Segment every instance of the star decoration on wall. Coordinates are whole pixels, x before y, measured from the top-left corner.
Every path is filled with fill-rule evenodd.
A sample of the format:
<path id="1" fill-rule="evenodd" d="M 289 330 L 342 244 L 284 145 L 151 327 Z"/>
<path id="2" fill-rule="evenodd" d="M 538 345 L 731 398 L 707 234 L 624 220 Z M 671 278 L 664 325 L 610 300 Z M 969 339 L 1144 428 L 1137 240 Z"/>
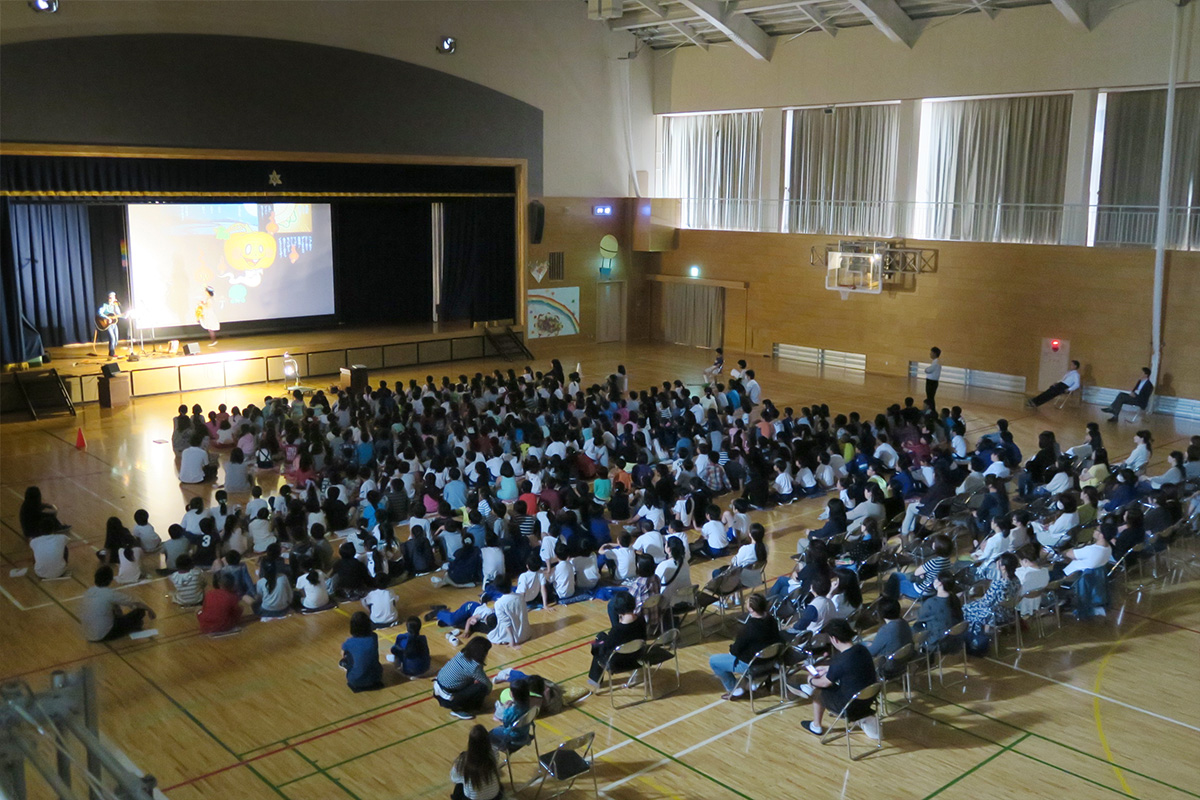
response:
<path id="1" fill-rule="evenodd" d="M 282 185 L 282 178 L 276 170 L 273 170 L 268 177 L 269 184 L 272 186 L 278 186 Z"/>

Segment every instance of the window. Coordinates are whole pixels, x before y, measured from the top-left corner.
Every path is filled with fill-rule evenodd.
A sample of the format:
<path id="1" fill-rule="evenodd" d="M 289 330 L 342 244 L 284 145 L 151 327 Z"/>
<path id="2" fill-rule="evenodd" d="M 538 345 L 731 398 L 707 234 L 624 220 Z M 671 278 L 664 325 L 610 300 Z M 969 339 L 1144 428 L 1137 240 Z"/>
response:
<path id="1" fill-rule="evenodd" d="M 681 223 L 683 227 L 732 230 L 761 230 L 759 195 L 762 111 L 754 111 L 705 114 L 668 115 L 659 117 L 659 196 L 681 198 Z"/>

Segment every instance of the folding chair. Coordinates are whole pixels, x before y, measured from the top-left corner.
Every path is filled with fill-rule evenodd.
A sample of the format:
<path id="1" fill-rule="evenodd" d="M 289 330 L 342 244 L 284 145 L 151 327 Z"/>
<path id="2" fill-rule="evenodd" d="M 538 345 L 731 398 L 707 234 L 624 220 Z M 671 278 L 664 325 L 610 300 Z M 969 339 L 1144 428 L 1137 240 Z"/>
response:
<path id="1" fill-rule="evenodd" d="M 646 647 L 645 641 L 641 639 L 635 639 L 620 645 L 611 652 L 605 662 L 599 682 L 602 686 L 606 675 L 608 679 L 608 692 L 610 699 L 610 704 L 615 711 L 616 707 L 615 703 L 615 679 L 617 674 L 636 673 L 640 668 L 640 658 Z M 637 666 L 619 669 L 613 667 L 613 661 L 618 656 L 630 656 L 638 658 Z M 646 682 L 643 692 L 645 700 L 649 698 L 648 690 L 650 685 Z"/>
<path id="2" fill-rule="evenodd" d="M 1017 651 L 1020 652 L 1023 648 L 1021 624 L 1021 617 L 1019 611 L 1020 596 L 1014 596 L 1000 604 L 1000 608 L 1012 611 L 1012 618 L 1007 622 L 992 625 L 992 637 L 994 654 L 998 657 L 1000 653 L 999 639 L 1002 632 L 1011 627 L 1015 633 Z"/>
<path id="3" fill-rule="evenodd" d="M 668 662 L 673 661 L 676 678 L 676 686 L 671 692 L 678 691 L 681 685 L 681 675 L 678 656 L 678 644 L 680 636 L 678 629 L 667 629 L 658 638 L 648 644 L 642 654 L 641 663 L 645 671 L 649 699 L 656 699 L 654 692 L 653 681 L 654 676 L 661 667 Z"/>
<path id="4" fill-rule="evenodd" d="M 738 678 L 733 691 L 745 684 L 749 696 L 752 713 L 757 714 L 773 710 L 788 701 L 785 682 L 786 675 L 782 657 L 785 650 L 785 643 L 777 642 L 758 651 Z M 768 683 L 777 678 L 779 685 L 780 703 L 760 711 L 756 710 L 754 698 L 754 683 L 761 680 Z"/>
<path id="5" fill-rule="evenodd" d="M 673 626 L 677 628 L 681 627 L 689 614 L 694 612 L 694 617 L 701 641 L 705 638 L 704 615 L 699 602 L 699 585 L 693 584 L 682 594 L 689 599 L 675 602 L 672 606 L 666 607 L 664 598 L 664 613 L 669 613 L 673 622 Z"/>
<path id="6" fill-rule="evenodd" d="M 1076 406 L 1082 406 L 1082 387 L 1078 390 L 1070 390 L 1060 395 L 1054 402 L 1055 408 L 1061 410 L 1074 398 Z"/>
<path id="7" fill-rule="evenodd" d="M 875 750 L 881 749 L 883 741 L 882 718 L 875 714 L 873 705 L 883 687 L 883 682 L 877 682 L 859 691 L 850 700 L 838 713 L 833 721 L 820 738 L 822 745 L 827 744 L 840 736 L 845 736 L 848 756 L 851 761 L 858 760 L 871 752 L 862 753 L 857 756 L 853 755 L 851 736 L 856 727 L 866 735 L 861 723 L 868 718 L 874 717 L 879 727 Z M 834 728 L 840 721 L 844 727 L 843 732 L 835 734 Z"/>
<path id="8" fill-rule="evenodd" d="M 932 652 L 927 648 L 926 643 L 929 636 L 929 631 L 919 631 L 913 633 L 913 640 L 914 654 L 909 662 L 907 670 L 911 676 L 912 667 L 923 661 L 925 668 L 929 690 L 932 691 Z"/>
<path id="9" fill-rule="evenodd" d="M 947 685 L 943 669 L 944 659 L 946 654 L 944 644 L 947 639 L 957 639 L 962 654 L 963 676 L 964 681 L 968 679 L 968 661 L 966 641 L 966 635 L 968 628 L 967 622 L 963 621 L 953 626 L 944 632 L 938 643 L 937 649 L 939 676 L 939 680 L 943 686 Z"/>
<path id="10" fill-rule="evenodd" d="M 696 611 L 698 617 L 706 615 L 710 608 L 716 607 L 720 623 L 722 627 L 726 621 L 726 600 L 736 596 L 740 600 L 742 593 L 742 567 L 731 567 L 710 580 L 703 588 L 696 593 L 694 603 Z"/>
<path id="11" fill-rule="evenodd" d="M 906 704 L 912 701 L 911 676 L 908 667 L 910 661 L 914 658 L 916 650 L 912 642 L 903 646 L 888 656 L 880 656 L 876 661 L 876 669 L 881 683 L 880 700 L 880 717 L 889 716 L 887 692 L 890 683 L 895 680 L 900 680 Z"/>
<path id="12" fill-rule="evenodd" d="M 535 746 L 535 753 L 540 759 L 540 751 L 538 747 L 536 726 L 535 721 L 540 709 L 536 706 L 531 708 L 516 722 L 516 727 L 520 728 L 529 727 L 531 738 L 530 742 L 520 745 L 509 743 L 498 747 L 493 742 L 493 750 L 502 756 L 509 775 L 510 784 L 515 792 L 517 791 L 513 775 L 511 763 L 511 756 L 531 743 Z"/>
<path id="13" fill-rule="evenodd" d="M 588 732 L 560 744 L 552 752 L 538 756 L 539 775 L 533 779 L 539 781 L 534 800 L 538 800 L 548 779 L 567 784 L 562 790 L 550 797 L 556 797 L 570 790 L 577 779 L 586 773 L 591 773 L 595 795 L 599 797 L 598 786 L 594 769 L 594 760 L 593 747 L 595 732 Z"/>

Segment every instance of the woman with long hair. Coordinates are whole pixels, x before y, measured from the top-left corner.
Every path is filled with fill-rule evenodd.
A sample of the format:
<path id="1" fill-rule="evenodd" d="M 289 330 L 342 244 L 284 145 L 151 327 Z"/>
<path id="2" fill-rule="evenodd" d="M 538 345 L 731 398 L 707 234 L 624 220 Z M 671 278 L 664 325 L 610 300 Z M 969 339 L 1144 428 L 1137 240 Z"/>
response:
<path id="1" fill-rule="evenodd" d="M 20 508 L 19 515 L 20 526 L 24 535 L 29 538 L 48 533 L 65 532 L 70 527 L 60 523 L 57 517 L 57 508 L 51 504 L 44 502 L 39 486 L 31 486 L 26 489 L 23 502 Z"/>
<path id="2" fill-rule="evenodd" d="M 503 796 L 500 771 L 493 750 L 487 729 L 481 725 L 474 725 L 470 731 L 466 750 L 460 753 L 453 763 L 450 772 L 450 778 L 454 786 L 451 800 L 497 800 Z"/>

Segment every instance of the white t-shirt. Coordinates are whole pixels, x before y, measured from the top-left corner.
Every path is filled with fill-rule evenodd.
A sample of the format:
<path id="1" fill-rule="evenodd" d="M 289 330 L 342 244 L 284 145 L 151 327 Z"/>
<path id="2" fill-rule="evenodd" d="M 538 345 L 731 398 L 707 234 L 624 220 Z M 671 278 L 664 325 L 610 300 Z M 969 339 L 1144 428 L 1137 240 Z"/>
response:
<path id="1" fill-rule="evenodd" d="M 318 578 L 316 582 L 309 582 L 308 573 L 303 573 L 296 583 L 296 590 L 302 594 L 302 604 L 304 608 L 313 609 L 320 608 L 328 604 L 330 600 L 326 587 L 324 576 L 318 573 Z"/>
<path id="2" fill-rule="evenodd" d="M 713 550 L 721 550 L 730 545 L 725 527 L 719 520 L 710 520 L 701 527 L 701 534 L 705 537 L 708 547 Z"/>
<path id="3" fill-rule="evenodd" d="M 268 546 L 278 540 L 274 533 L 269 519 L 254 519 L 248 524 L 249 531 L 253 544 L 254 551 L 257 553 L 265 552 Z"/>
<path id="4" fill-rule="evenodd" d="M 125 584 L 135 583 L 142 579 L 141 560 L 144 551 L 139 547 L 134 547 L 132 551 L 132 558 L 127 558 L 124 547 L 118 551 L 119 567 L 115 579 L 118 583 Z"/>
<path id="5" fill-rule="evenodd" d="M 150 523 L 146 525 L 134 525 L 132 532 L 135 537 L 140 541 L 143 551 L 147 553 L 157 552 L 161 548 L 162 542 L 161 538 Z"/>
<path id="6" fill-rule="evenodd" d="M 600 572 L 595 554 L 588 556 L 578 556 L 571 559 L 574 571 L 577 591 L 594 589 L 600 582 Z"/>
<path id="7" fill-rule="evenodd" d="M 552 569 L 551 577 L 553 587 L 557 596 L 560 600 L 568 598 L 575 594 L 575 574 L 573 566 L 569 561 L 559 561 Z"/>
<path id="8" fill-rule="evenodd" d="M 672 558 L 660 563 L 656 569 L 656 575 L 659 579 L 662 586 L 662 594 L 667 598 L 667 602 L 672 605 L 676 603 L 688 599 L 685 594 L 691 585 L 690 568 L 686 562 L 677 570 L 677 563 Z"/>
<path id="9" fill-rule="evenodd" d="M 1049 582 L 1049 570 L 1043 567 L 1021 567 L 1016 568 L 1015 575 L 1021 584 L 1021 592 L 1024 594 L 1044 588 Z M 1041 604 L 1041 598 L 1037 599 L 1025 599 L 1020 601 L 1020 610 L 1022 614 L 1029 615 L 1037 612 Z"/>
<path id="10" fill-rule="evenodd" d="M 785 471 L 778 474 L 774 480 L 775 487 L 780 495 L 791 495 L 793 492 L 793 484 L 790 475 Z"/>
<path id="11" fill-rule="evenodd" d="M 636 554 L 633 548 L 618 546 L 609 550 L 605 554 L 606 558 L 613 558 L 615 565 L 616 576 L 620 581 L 633 580 L 636 576 Z"/>
<path id="12" fill-rule="evenodd" d="M 665 552 L 665 538 L 659 530 L 644 532 L 635 541 L 633 545 L 633 550 L 643 552 L 651 556 L 656 563 L 662 563 L 666 557 Z"/>
<path id="13" fill-rule="evenodd" d="M 531 635 L 528 619 L 528 610 L 525 602 L 517 593 L 509 593 L 496 600 L 494 607 L 496 626 L 487 636 L 493 644 L 518 645 L 528 640 Z"/>
<path id="14" fill-rule="evenodd" d="M 526 570 L 519 575 L 514 593 L 521 597 L 526 602 L 531 602 L 540 598 L 540 594 L 543 582 L 541 573 Z"/>
<path id="15" fill-rule="evenodd" d="M 548 563 L 554 557 L 554 553 L 558 539 L 548 534 L 543 536 L 540 543 L 539 554 L 541 559 L 544 563 Z"/>
<path id="16" fill-rule="evenodd" d="M 1064 571 L 1065 575 L 1105 566 L 1111 560 L 1111 548 L 1106 545 L 1093 544 L 1078 548 L 1073 551 L 1074 558 L 1067 566 Z"/>
<path id="17" fill-rule="evenodd" d="M 68 539 L 67 534 L 55 533 L 38 536 L 29 539 L 29 545 L 33 552 L 35 561 L 34 571 L 37 576 L 43 579 L 51 579 L 60 577 L 67 572 L 67 562 L 65 556 Z"/>
<path id="18" fill-rule="evenodd" d="M 503 550 L 498 547 L 482 547 L 481 552 L 483 581 L 486 583 L 500 577 L 505 575 L 505 563 Z"/>
<path id="19" fill-rule="evenodd" d="M 372 623 L 378 625 L 392 625 L 398 620 L 398 614 L 396 608 L 396 597 L 387 588 L 376 588 L 368 593 L 361 602 L 369 611 Z"/>
<path id="20" fill-rule="evenodd" d="M 205 481 L 204 469 L 208 464 L 208 453 L 200 447 L 193 446 L 185 449 L 181 455 L 179 474 L 180 483 L 199 483 Z"/>

